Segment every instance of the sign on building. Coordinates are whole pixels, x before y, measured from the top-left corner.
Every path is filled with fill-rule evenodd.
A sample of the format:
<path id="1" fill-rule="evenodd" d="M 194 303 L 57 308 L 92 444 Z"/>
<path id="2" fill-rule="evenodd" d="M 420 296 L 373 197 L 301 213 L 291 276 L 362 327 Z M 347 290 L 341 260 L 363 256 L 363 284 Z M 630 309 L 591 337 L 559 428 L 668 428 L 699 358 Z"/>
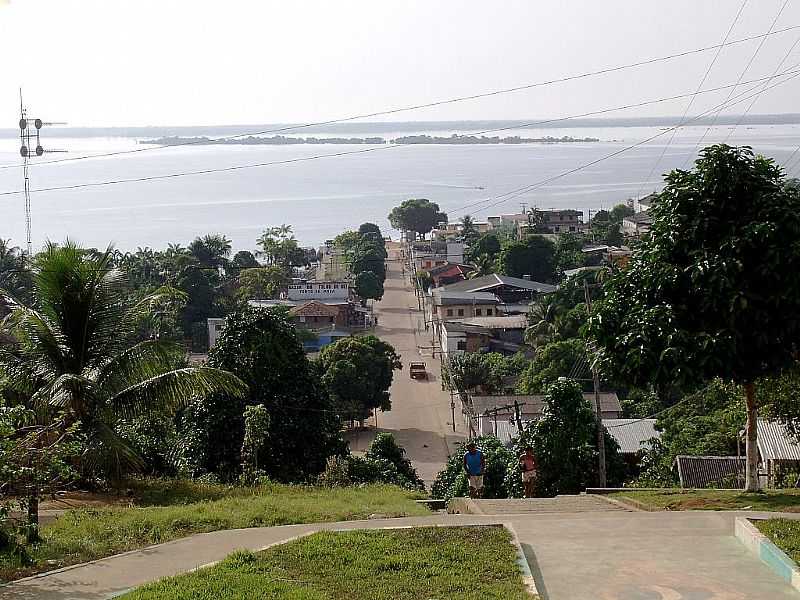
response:
<path id="1" fill-rule="evenodd" d="M 349 294 L 349 282 L 306 282 L 308 283 L 290 284 L 288 287 L 288 298 L 291 300 L 326 300 L 335 299 L 348 300 Z"/>

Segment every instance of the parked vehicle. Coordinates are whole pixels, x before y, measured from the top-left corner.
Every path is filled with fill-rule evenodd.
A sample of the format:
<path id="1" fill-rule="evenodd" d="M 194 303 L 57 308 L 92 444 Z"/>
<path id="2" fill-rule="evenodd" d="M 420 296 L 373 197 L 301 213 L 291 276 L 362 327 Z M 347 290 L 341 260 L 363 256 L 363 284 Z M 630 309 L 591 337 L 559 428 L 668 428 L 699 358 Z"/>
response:
<path id="1" fill-rule="evenodd" d="M 409 371 L 411 379 L 427 379 L 426 366 L 424 362 L 411 362 L 409 366 Z"/>

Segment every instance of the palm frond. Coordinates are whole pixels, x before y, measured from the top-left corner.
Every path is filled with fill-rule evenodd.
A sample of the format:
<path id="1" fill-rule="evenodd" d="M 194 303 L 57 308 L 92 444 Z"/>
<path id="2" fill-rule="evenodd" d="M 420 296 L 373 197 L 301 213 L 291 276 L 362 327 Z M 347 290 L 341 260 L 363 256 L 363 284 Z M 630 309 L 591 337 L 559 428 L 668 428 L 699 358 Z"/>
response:
<path id="1" fill-rule="evenodd" d="M 99 393 L 107 397 L 112 397 L 118 393 L 136 384 L 170 371 L 177 367 L 182 356 L 182 349 L 175 343 L 157 340 L 148 340 L 137 344 L 127 349 L 115 356 L 97 372 L 96 377 Z"/>
<path id="2" fill-rule="evenodd" d="M 82 457 L 82 468 L 88 473 L 102 472 L 117 479 L 121 479 L 123 475 L 132 471 L 140 471 L 144 465 L 142 458 L 108 424 L 101 420 L 94 420 L 86 427 L 91 433 L 90 442 Z"/>
<path id="3" fill-rule="evenodd" d="M 207 367 L 189 367 L 164 373 L 128 387 L 115 395 L 109 400 L 109 405 L 124 417 L 134 416 L 148 410 L 176 409 L 184 406 L 194 398 L 214 393 L 221 392 L 237 397 L 244 397 L 248 390 L 247 385 L 234 375 L 226 371 Z"/>

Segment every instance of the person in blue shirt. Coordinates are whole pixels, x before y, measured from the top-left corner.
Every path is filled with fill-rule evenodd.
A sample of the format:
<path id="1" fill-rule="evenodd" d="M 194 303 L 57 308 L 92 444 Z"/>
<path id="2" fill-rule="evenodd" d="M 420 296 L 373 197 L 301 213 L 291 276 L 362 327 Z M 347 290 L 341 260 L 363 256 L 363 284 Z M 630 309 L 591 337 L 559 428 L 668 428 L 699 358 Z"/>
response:
<path id="1" fill-rule="evenodd" d="M 470 441 L 467 445 L 467 451 L 464 455 L 463 462 L 464 469 L 467 474 L 469 482 L 469 494 L 470 498 L 477 498 L 481 497 L 483 489 L 483 477 L 485 470 L 485 458 L 483 453 L 479 450 L 474 442 Z"/>

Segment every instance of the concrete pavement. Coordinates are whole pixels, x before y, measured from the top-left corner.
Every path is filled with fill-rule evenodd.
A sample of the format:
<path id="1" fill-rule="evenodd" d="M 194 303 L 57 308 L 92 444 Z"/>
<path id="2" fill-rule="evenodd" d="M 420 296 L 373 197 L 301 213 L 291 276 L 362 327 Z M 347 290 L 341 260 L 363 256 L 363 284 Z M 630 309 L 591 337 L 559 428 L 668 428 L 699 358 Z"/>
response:
<path id="1" fill-rule="evenodd" d="M 0 588 L 0 598 L 18 600 L 102 600 L 152 580 L 183 572 L 221 559 L 237 548 L 256 550 L 315 531 L 410 526 L 509 523 L 516 531 L 544 600 L 799 600 L 800 595 L 748 552 L 734 536 L 734 517 L 761 513 L 719 512 L 646 513 L 611 510 L 604 512 L 480 515 L 435 515 L 428 517 L 348 522 L 225 531 L 203 534 L 48 574 Z"/>
<path id="2" fill-rule="evenodd" d="M 419 475 L 429 487 L 446 462 L 454 443 L 464 438 L 465 428 L 458 408 L 456 414 L 456 433 L 453 432 L 449 393 L 441 390 L 440 361 L 431 357 L 431 333 L 424 330 L 424 318 L 410 284 L 402 275 L 398 249 L 390 245 L 384 298 L 374 306 L 378 321 L 375 334 L 393 346 L 401 357 L 404 369 L 396 373 L 390 390 L 392 405 L 391 411 L 378 413 L 378 428 L 348 434 L 351 450 L 363 452 L 378 431 L 387 431 L 393 434 L 400 445 L 405 448 Z M 421 360 L 427 364 L 428 380 L 413 380 L 409 377 L 408 366 L 410 362 Z"/>

